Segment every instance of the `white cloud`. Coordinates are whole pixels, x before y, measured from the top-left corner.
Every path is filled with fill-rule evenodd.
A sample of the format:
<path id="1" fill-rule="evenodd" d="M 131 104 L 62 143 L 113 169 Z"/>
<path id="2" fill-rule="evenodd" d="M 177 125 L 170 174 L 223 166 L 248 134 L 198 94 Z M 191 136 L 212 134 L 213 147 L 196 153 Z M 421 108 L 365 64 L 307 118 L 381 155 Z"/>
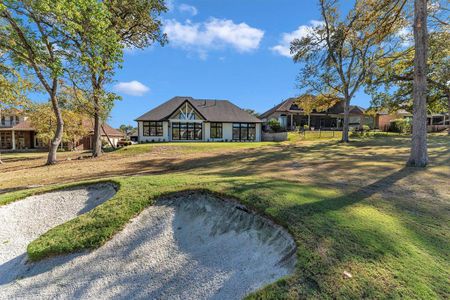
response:
<path id="1" fill-rule="evenodd" d="M 198 13 L 198 11 L 196 7 L 186 4 L 181 4 L 178 6 L 178 10 L 183 13 L 187 13 L 193 16 L 197 15 Z"/>
<path id="2" fill-rule="evenodd" d="M 149 91 L 150 91 L 150 88 L 149 88 L 140 82 L 135 80 L 128 82 L 120 82 L 114 86 L 114 91 L 133 96 L 142 96 Z"/>
<path id="3" fill-rule="evenodd" d="M 289 33 L 283 33 L 279 44 L 271 48 L 272 51 L 280 55 L 291 58 L 292 56 L 290 52 L 290 46 L 292 41 L 296 39 L 300 39 L 309 35 L 312 29 L 319 26 L 323 25 L 323 21 L 311 20 L 309 25 L 303 25 L 299 26 L 297 30 Z"/>
<path id="4" fill-rule="evenodd" d="M 264 35 L 264 31 L 250 26 L 245 23 L 236 24 L 232 20 L 211 18 L 208 21 L 200 23 L 194 23 L 188 20 L 183 24 L 175 20 L 167 20 L 165 23 L 164 32 L 168 35 L 169 43 L 173 46 L 195 51 L 204 55 L 208 50 L 229 47 L 233 48 L 239 52 L 249 52 L 258 49 L 261 41 Z"/>

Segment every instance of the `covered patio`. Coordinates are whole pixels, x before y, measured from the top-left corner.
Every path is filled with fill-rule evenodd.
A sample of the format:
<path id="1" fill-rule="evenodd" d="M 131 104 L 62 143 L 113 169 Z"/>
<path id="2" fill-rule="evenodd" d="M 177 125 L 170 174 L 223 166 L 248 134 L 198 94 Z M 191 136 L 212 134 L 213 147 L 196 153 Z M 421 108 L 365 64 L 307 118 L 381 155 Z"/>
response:
<path id="1" fill-rule="evenodd" d="M 315 110 L 308 115 L 295 103 L 295 98 L 289 98 L 262 114 L 261 118 L 266 124 L 272 119 L 278 120 L 282 128 L 289 131 L 299 130 L 307 126 L 312 130 L 342 130 L 344 121 L 344 102 L 340 101 L 325 111 L 315 111 Z M 349 121 L 351 128 L 361 129 L 365 124 L 371 126 L 374 124 L 373 119 L 365 114 L 365 110 L 358 106 L 350 106 Z"/>
<path id="2" fill-rule="evenodd" d="M 0 150 L 21 150 L 34 149 L 36 145 L 35 134 L 33 130 L 18 130 L 4 129 L 0 129 Z"/>

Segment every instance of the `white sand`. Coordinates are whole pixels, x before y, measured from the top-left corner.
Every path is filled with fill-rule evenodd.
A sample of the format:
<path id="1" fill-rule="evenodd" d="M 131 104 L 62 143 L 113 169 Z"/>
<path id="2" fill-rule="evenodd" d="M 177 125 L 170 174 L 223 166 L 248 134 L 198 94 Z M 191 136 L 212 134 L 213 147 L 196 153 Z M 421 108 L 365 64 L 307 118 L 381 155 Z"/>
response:
<path id="1" fill-rule="evenodd" d="M 19 279 L 0 280 L 0 298 L 46 298 L 67 299 L 71 298 L 100 299 L 239 299 L 250 292 L 293 272 L 295 261 L 295 244 L 289 234 L 280 227 L 267 220 L 238 208 L 237 204 L 217 199 L 207 195 L 190 194 L 159 200 L 155 206 L 149 207 L 102 247 L 94 251 L 53 258 L 30 265 L 19 274 Z M 0 274 L 4 274 L 4 265 L 0 265 Z M 5 221 L 14 222 L 14 216 Z"/>
<path id="2" fill-rule="evenodd" d="M 0 207 L 0 285 L 14 277 L 22 270 L 26 259 L 26 249 L 29 243 L 50 229 L 92 209 L 110 198 L 117 192 L 112 184 L 97 184 L 85 187 L 81 187 L 34 196 Z M 1 285 L 0 287 L 0 297 L 1 295 Z"/>

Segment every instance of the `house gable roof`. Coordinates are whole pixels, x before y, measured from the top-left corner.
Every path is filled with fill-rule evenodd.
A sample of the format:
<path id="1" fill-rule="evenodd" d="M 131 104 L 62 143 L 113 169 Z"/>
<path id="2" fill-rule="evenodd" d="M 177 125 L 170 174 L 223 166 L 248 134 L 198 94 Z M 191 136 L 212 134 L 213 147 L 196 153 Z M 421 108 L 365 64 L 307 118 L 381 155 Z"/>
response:
<path id="1" fill-rule="evenodd" d="M 297 98 L 288 98 L 282 102 L 260 115 L 261 118 L 266 118 L 270 117 L 273 113 L 278 112 L 286 112 L 284 113 L 293 112 L 302 112 L 303 110 L 294 103 Z M 336 104 L 329 108 L 326 112 L 321 113 L 340 114 L 344 114 L 344 102 L 339 100 Z M 365 110 L 361 107 L 357 106 L 350 106 L 350 114 L 364 114 Z"/>
<path id="2" fill-rule="evenodd" d="M 194 109 L 195 113 L 199 115 L 202 119 L 206 120 L 206 119 L 200 111 L 193 105 L 190 103 L 192 102 L 187 99 L 181 103 L 167 118 L 173 117 L 174 115 L 178 113 L 179 110 L 183 108 L 183 107 L 186 103 L 191 107 Z"/>
<path id="3" fill-rule="evenodd" d="M 107 123 L 103 123 L 102 125 L 101 134 L 103 136 L 107 136 L 105 135 L 116 137 L 124 137 L 124 133 L 118 130 L 113 128 L 109 125 Z M 94 133 L 94 120 L 88 119 L 84 119 L 82 124 L 85 129 L 87 130 L 89 135 L 93 135 Z"/>
<path id="4" fill-rule="evenodd" d="M 276 112 L 285 112 L 289 111 L 294 102 L 295 98 L 288 98 L 267 111 L 260 115 L 261 118 L 266 118 Z"/>
<path id="5" fill-rule="evenodd" d="M 261 120 L 233 104 L 227 100 L 195 99 L 191 97 L 183 97 L 177 96 L 151 110 L 145 114 L 136 119 L 136 121 L 158 121 L 167 120 L 184 102 L 188 101 L 191 106 L 194 107 L 205 120 L 212 122 L 245 122 L 260 123 Z"/>

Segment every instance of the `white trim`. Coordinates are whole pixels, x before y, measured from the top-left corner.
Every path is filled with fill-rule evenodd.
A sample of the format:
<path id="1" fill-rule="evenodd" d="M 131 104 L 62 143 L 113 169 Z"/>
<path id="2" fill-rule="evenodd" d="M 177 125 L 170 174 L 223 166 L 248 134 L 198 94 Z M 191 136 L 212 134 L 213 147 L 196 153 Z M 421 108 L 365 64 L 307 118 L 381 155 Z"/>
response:
<path id="1" fill-rule="evenodd" d="M 16 145 L 15 136 L 15 132 L 16 131 L 12 130 L 12 150 L 16 150 Z"/>
<path id="2" fill-rule="evenodd" d="M 222 123 L 222 138 L 214 139 L 210 138 L 210 126 L 211 122 L 207 121 L 199 120 L 187 120 L 171 119 L 168 121 L 163 121 L 163 136 L 143 136 L 143 123 L 148 121 L 138 121 L 138 142 L 166 142 L 205 142 L 212 141 L 210 142 L 232 141 L 233 122 L 212 122 L 215 123 Z M 171 122 L 190 123 L 202 123 L 202 140 L 173 140 L 171 134 L 172 129 Z M 261 123 L 247 122 L 234 122 L 237 123 L 251 123 L 255 124 L 256 134 L 254 142 L 260 142 L 262 133 L 261 132 L 262 127 Z"/>

